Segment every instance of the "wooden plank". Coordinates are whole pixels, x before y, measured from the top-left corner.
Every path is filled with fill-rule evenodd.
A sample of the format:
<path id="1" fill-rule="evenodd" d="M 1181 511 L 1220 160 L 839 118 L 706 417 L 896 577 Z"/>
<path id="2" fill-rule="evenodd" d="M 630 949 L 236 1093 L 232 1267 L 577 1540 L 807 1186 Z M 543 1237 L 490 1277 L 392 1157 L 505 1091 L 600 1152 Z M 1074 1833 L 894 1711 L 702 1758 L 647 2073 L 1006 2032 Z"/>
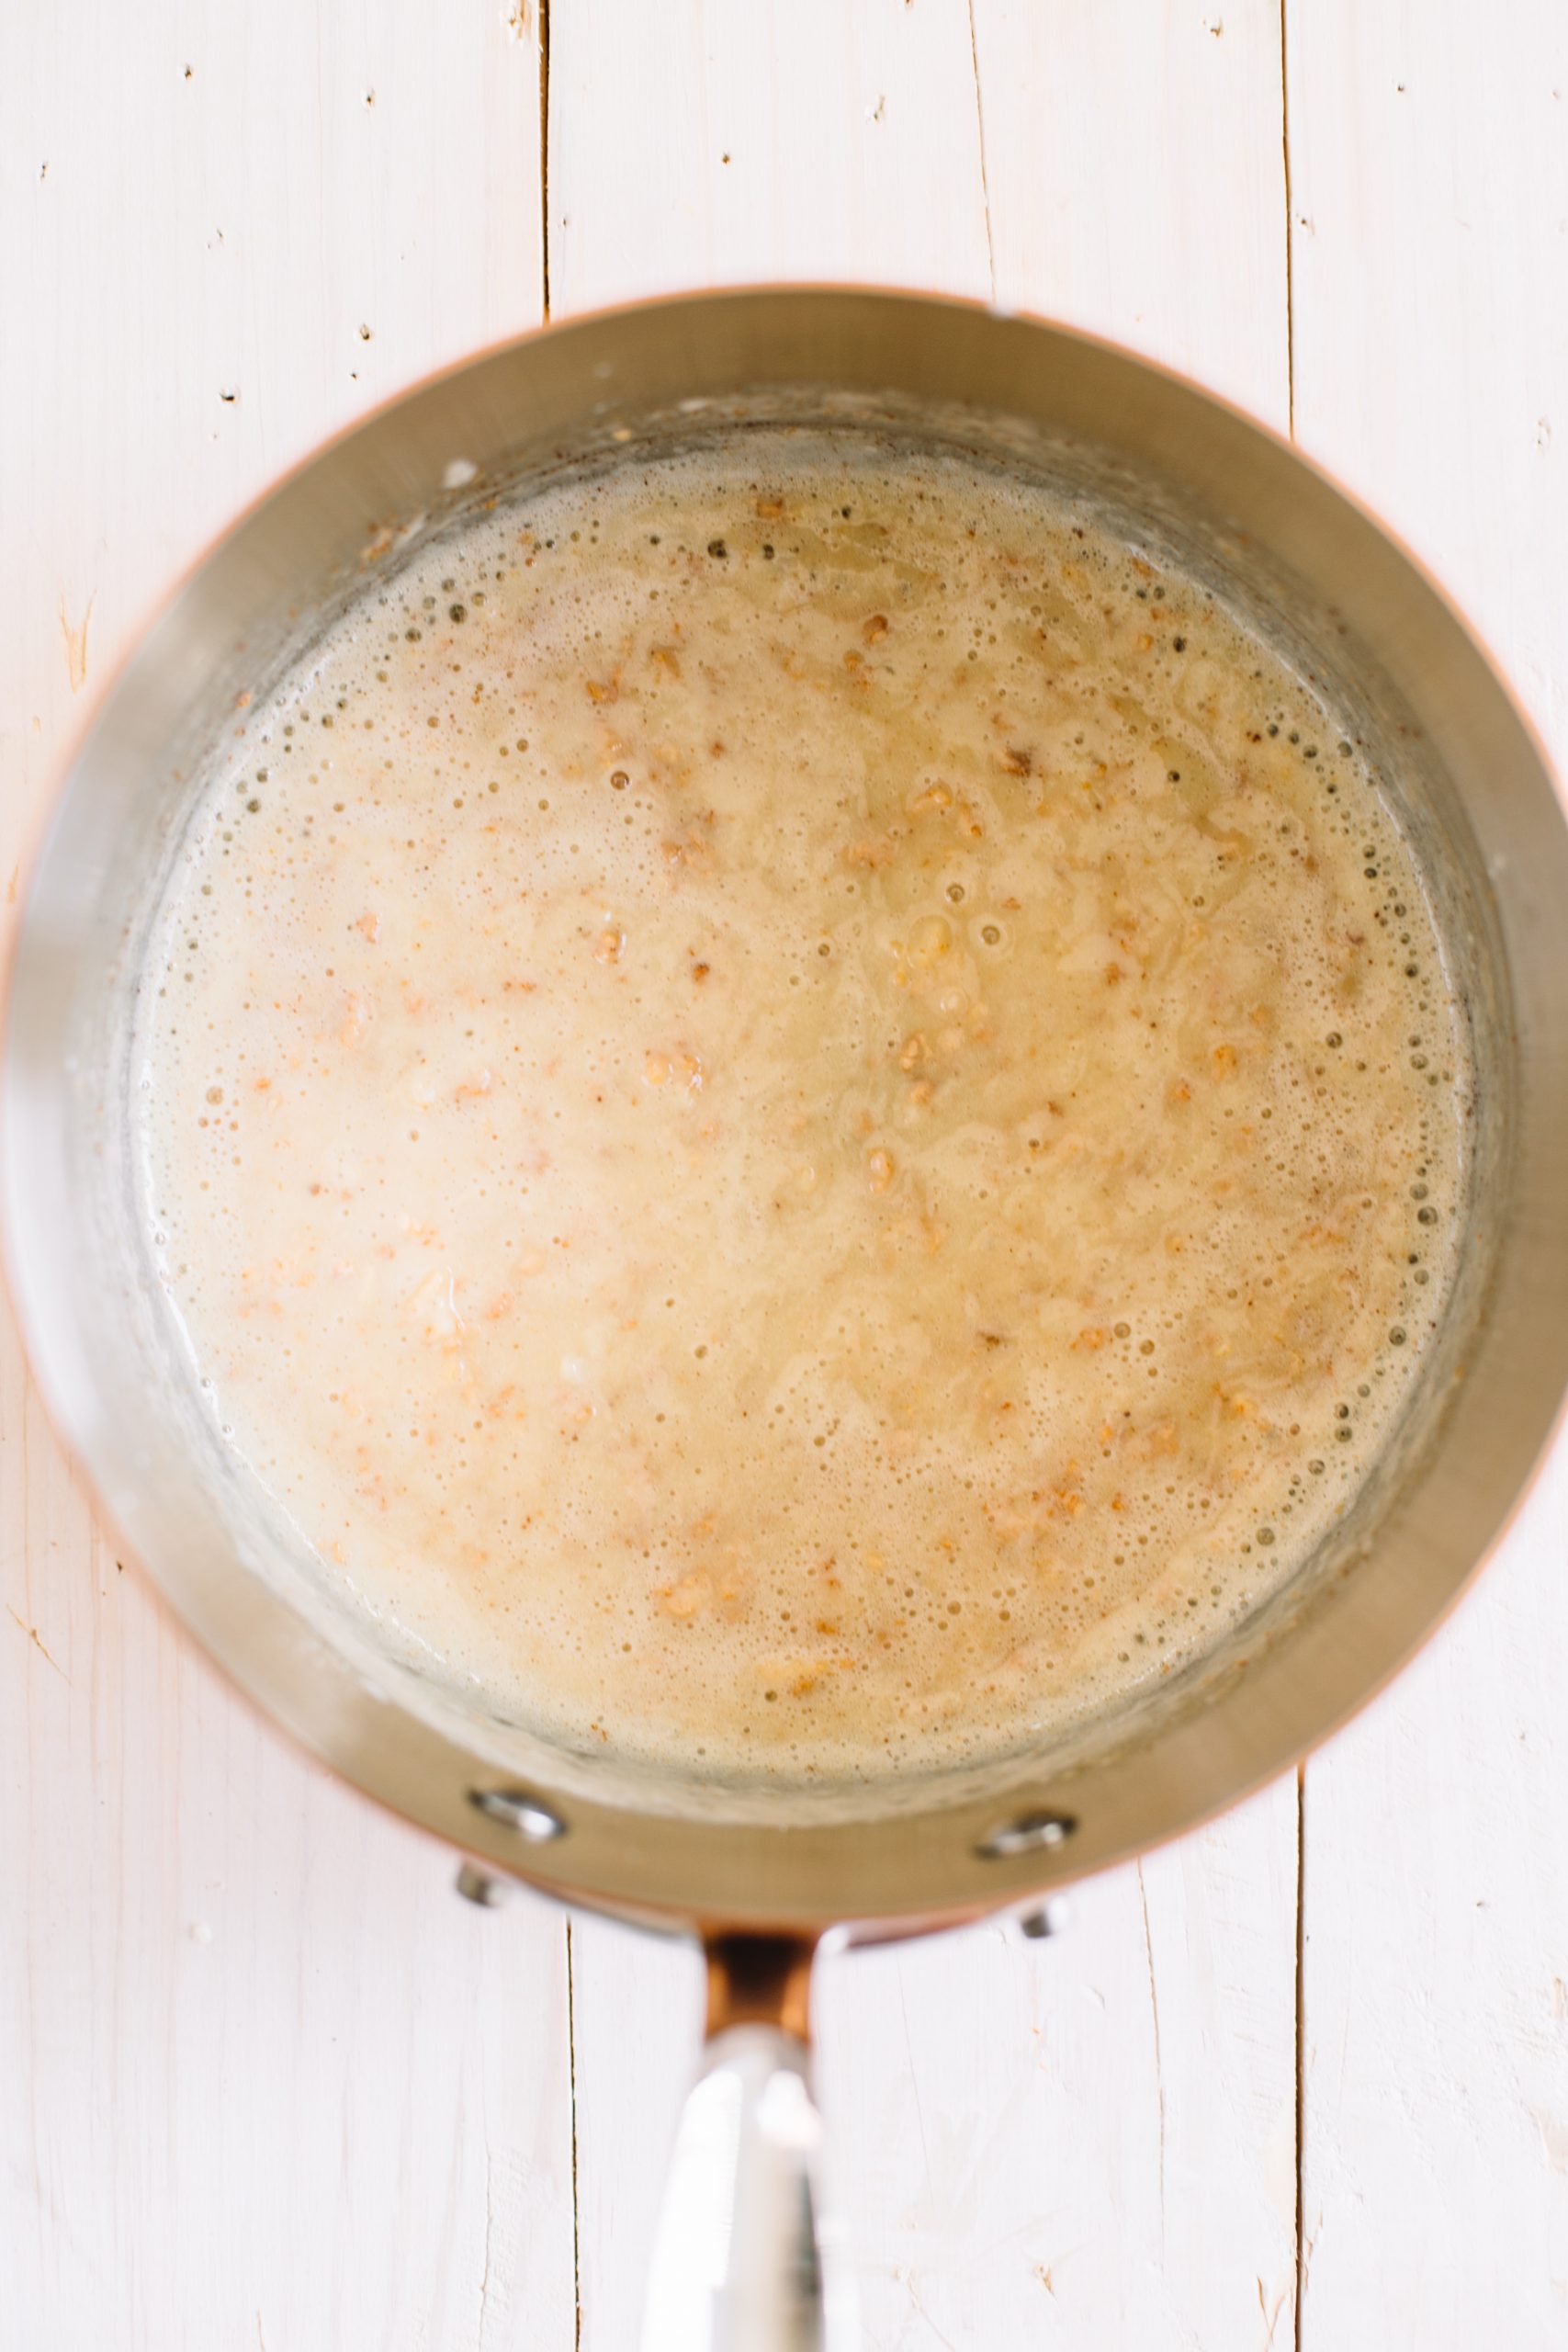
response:
<path id="1" fill-rule="evenodd" d="M 647 12 L 581 0 L 551 23 L 549 197 L 552 311 L 718 279 L 811 276 L 946 286 L 998 299 L 1069 317 L 1196 370 L 1283 423 L 1288 390 L 1279 26 L 1276 7 L 1164 9 L 1074 0 L 1048 10 L 966 0 Z M 822 2080 L 863 2270 L 868 2346 L 1201 2344 L 1210 2352 L 1293 2341 L 1295 1789 L 1290 1782 L 1199 1838 L 1084 1891 L 1060 1946 L 1025 1946 L 998 1930 L 829 1962 L 821 1988 Z M 584 2352 L 618 2352 L 631 2338 L 682 2071 L 694 2031 L 698 1978 L 690 1952 L 643 1950 L 597 1921 L 574 1924 L 572 1980 Z"/>
<path id="2" fill-rule="evenodd" d="M 1061 1937 L 1029 1945 L 995 1925 L 921 1944 L 847 1955 L 826 1970 L 820 2008 L 823 2089 L 838 2180 L 859 2252 L 871 2345 L 1203 2346 L 1205 2352 L 1292 2344 L 1294 2276 L 1294 1785 L 1287 1781 L 1211 1829 L 1077 1891 Z"/>
<path id="3" fill-rule="evenodd" d="M 627 2352 L 638 2342 L 648 2268 L 678 2116 L 698 2059 L 704 1992 L 701 1962 L 691 1942 L 637 1932 L 602 1918 L 574 1915 L 570 1944 L 580 2279 L 582 2352 Z"/>
<path id="4" fill-rule="evenodd" d="M 491 1921 L 452 1899 L 446 1858 L 305 1766 L 221 1688 L 136 1576 L 118 1572 L 45 1427 L 8 1327 L 0 1340 L 0 2249 L 7 2342 L 56 2348 L 414 2345 L 566 2347 L 574 2334 L 564 1928 L 529 1907 Z M 164 0 L 130 11 L 9 9 L 0 28 L 0 278 L 6 294 L 6 363 L 0 374 L 0 495 L 8 558 L 0 606 L 0 894 L 10 906 L 21 842 L 62 740 L 128 628 L 180 561 L 279 465 L 382 392 L 475 342 L 536 321 L 541 304 L 537 48 L 527 11 L 323 10 L 299 0 L 258 14 Z"/>
<path id="5" fill-rule="evenodd" d="M 1568 1767 L 1559 1663 L 1568 1644 L 1568 1469 L 1560 1452 L 1478 1593 L 1387 1699 L 1309 1768 L 1305 1791 L 1304 2345 L 1353 2352 L 1396 2343 L 1548 2345 L 1568 2327 L 1568 1892 L 1559 1862 Z M 1561 296 L 1568 224 L 1568 19 L 1547 0 L 1510 0 L 1481 17 L 1450 0 L 1380 11 L 1331 0 L 1290 11 L 1289 77 L 1297 431 L 1414 540 L 1481 620 L 1555 746 L 1568 755 L 1561 551 L 1568 527 L 1568 349 Z"/>
<path id="6" fill-rule="evenodd" d="M 551 306 L 556 316 L 674 288 L 773 279 L 888 280 L 981 296 L 991 284 L 970 25 L 964 0 L 761 0 L 746 7 L 634 6 L 623 0 L 576 0 L 551 17 L 548 184 Z"/>
<path id="7" fill-rule="evenodd" d="M 1155 11 L 1129 0 L 1059 0 L 1045 9 L 1023 0 L 976 0 L 975 19 L 998 300 L 1050 312 L 1188 372 L 1284 429 L 1289 417 L 1280 16 L 1265 0 L 1171 0 Z"/>

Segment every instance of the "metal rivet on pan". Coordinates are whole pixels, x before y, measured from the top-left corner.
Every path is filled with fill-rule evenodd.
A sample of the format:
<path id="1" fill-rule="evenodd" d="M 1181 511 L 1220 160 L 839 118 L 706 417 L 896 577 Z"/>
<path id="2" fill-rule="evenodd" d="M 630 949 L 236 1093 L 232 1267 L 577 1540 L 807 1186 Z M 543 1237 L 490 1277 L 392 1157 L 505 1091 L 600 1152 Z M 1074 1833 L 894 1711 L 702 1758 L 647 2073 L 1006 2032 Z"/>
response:
<path id="1" fill-rule="evenodd" d="M 520 1787 L 511 1786 L 491 1790 L 475 1789 L 468 1791 L 469 1802 L 486 1817 L 513 1829 L 531 1842 L 547 1842 L 566 1835 L 568 1826 L 562 1817 L 534 1793 Z"/>
<path id="2" fill-rule="evenodd" d="M 1004 1859 L 1058 1847 L 1077 1829 L 1077 1818 L 1067 1814 L 1041 1811 L 1025 1814 L 999 1827 L 977 1843 L 975 1850 L 981 1859 Z"/>
<path id="3" fill-rule="evenodd" d="M 479 1907 L 491 1908 L 501 1905 L 510 1890 L 505 1882 L 491 1875 L 467 1860 L 459 1865 L 456 1880 L 456 1890 L 463 1898 Z"/>

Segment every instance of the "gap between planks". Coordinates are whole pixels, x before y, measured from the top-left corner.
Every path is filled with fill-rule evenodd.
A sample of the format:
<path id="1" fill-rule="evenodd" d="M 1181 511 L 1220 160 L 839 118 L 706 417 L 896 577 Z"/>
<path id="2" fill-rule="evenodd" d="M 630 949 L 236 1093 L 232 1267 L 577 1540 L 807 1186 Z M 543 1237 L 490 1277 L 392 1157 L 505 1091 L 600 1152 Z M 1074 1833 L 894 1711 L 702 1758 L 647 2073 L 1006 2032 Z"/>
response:
<path id="1" fill-rule="evenodd" d="M 1296 1849 L 1294 1994 L 1294 2278 L 1292 2352 L 1303 2352 L 1306 2258 L 1304 2239 L 1305 2020 L 1305 1973 L 1306 1767 L 1304 1759 L 1296 1768 Z M 1284 237 L 1287 430 L 1292 444 L 1295 439 L 1295 369 L 1292 191 L 1290 124 L 1288 0 L 1280 0 L 1280 49 L 1281 156 Z"/>
<path id="2" fill-rule="evenodd" d="M 551 318 L 549 175 L 550 94 L 549 89 L 550 52 L 550 0 L 538 0 L 538 122 L 541 264 L 541 296 L 543 322 L 547 324 Z M 578 2313 L 578 2330 L 581 2336 L 581 2303 Z M 570 1960 L 570 1926 L 567 1941 Z"/>
<path id="3" fill-rule="evenodd" d="M 574 2314 L 573 2352 L 581 2352 L 583 2312 L 581 2267 L 581 2215 L 579 2188 L 579 2140 L 577 2101 L 577 2066 L 573 1974 L 573 1923 L 569 1913 L 565 1926 L 565 1957 L 572 2215 L 572 2260 Z M 1298 2168 L 1298 2214 L 1300 2200 L 1300 2177 Z"/>
<path id="4" fill-rule="evenodd" d="M 1293 283 L 1293 236 L 1290 119 L 1287 12 L 1288 0 L 1280 0 L 1280 62 L 1282 176 L 1284 212 L 1284 257 L 1285 270 L 1287 431 L 1293 443 L 1295 435 L 1294 295 Z"/>

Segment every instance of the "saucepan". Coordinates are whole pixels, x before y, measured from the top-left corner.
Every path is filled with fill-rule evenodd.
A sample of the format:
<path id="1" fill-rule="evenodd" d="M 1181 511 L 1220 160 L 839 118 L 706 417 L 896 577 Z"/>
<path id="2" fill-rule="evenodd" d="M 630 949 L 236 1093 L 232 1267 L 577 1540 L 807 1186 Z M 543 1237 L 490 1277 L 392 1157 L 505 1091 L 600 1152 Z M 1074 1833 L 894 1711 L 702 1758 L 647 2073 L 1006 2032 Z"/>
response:
<path id="1" fill-rule="evenodd" d="M 708 2053 L 682 2127 L 651 2291 L 650 2346 L 754 2347 L 844 2343 L 853 2331 L 833 2246 L 813 2210 L 818 2127 L 809 2090 L 807 1978 L 823 1935 L 908 1936 L 993 1911 L 1035 1912 L 1046 1890 L 1182 1831 L 1288 1767 L 1372 1693 L 1433 1629 L 1498 1536 L 1548 1440 L 1568 1374 L 1568 838 L 1544 756 L 1476 639 L 1416 562 L 1362 509 L 1276 435 L 1190 384 L 1106 345 L 1043 322 L 922 298 L 846 290 L 767 289 L 655 302 L 552 328 L 477 356 L 386 406 L 312 457 L 258 503 L 186 577 L 107 690 L 70 764 L 35 863 L 15 946 L 4 1071 L 4 1185 L 11 1278 L 40 1387 L 111 1523 L 215 1659 L 271 1718 L 341 1774 L 471 1859 L 570 1901 L 702 1938 L 709 1961 Z M 793 417 L 953 447 L 1084 489 L 1212 582 L 1346 713 L 1424 859 L 1476 1043 L 1472 1172 L 1459 1281 L 1404 1422 L 1351 1510 L 1307 1566 L 1207 1657 L 1140 1698 L 1039 1749 L 855 1792 L 687 1784 L 558 1746 L 385 1654 L 319 1585 L 287 1527 L 264 1521 L 225 1460 L 171 1336 L 137 1209 L 130 1038 L 150 916 L 207 763 L 237 718 L 351 599 L 440 532 L 533 479 L 619 465 L 716 429 Z"/>

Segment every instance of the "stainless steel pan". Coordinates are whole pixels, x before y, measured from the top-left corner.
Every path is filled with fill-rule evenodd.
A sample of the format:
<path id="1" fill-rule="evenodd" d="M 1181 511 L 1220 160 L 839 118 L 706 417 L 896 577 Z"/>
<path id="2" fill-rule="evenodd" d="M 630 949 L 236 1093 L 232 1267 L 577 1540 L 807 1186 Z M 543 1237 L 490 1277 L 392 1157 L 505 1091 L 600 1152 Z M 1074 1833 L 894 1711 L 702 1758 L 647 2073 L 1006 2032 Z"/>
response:
<path id="1" fill-rule="evenodd" d="M 589 319 L 501 347 L 427 383 L 332 443 L 264 498 L 188 575 L 108 690 L 69 768 L 34 868 L 12 968 L 4 1088 L 4 1183 L 11 1277 L 41 1388 L 112 1522 L 214 1657 L 273 1719 L 355 1783 L 479 1860 L 570 1899 L 701 1934 L 710 1954 L 710 2063 L 689 2109 L 656 2277 L 649 2344 L 765 2346 L 841 2340 L 850 2325 L 813 2253 L 807 2194 L 817 2131 L 806 2083 L 809 1956 L 826 1929 L 906 1934 L 1010 1905 L 1183 1829 L 1284 1769 L 1381 1686 L 1433 1628 L 1499 1534 L 1549 1436 L 1568 1369 L 1568 835 L 1541 752 L 1472 633 L 1422 571 L 1367 514 L 1271 434 L 1188 384 L 1112 348 L 1045 324 L 919 298 L 845 291 L 768 290 L 669 301 Z M 891 1799 L 659 1782 L 490 1720 L 376 1652 L 230 1476 L 172 1348 L 139 1232 L 127 1105 L 139 946 L 184 813 L 223 729 L 354 593 L 469 508 L 537 472 L 607 465 L 720 425 L 775 416 L 836 417 L 843 431 L 947 441 L 1080 485 L 1210 575 L 1349 712 L 1425 852 L 1475 1029 L 1481 1083 L 1464 1273 L 1408 1427 L 1333 1546 L 1205 1667 L 1058 1747 L 901 1786 Z"/>

